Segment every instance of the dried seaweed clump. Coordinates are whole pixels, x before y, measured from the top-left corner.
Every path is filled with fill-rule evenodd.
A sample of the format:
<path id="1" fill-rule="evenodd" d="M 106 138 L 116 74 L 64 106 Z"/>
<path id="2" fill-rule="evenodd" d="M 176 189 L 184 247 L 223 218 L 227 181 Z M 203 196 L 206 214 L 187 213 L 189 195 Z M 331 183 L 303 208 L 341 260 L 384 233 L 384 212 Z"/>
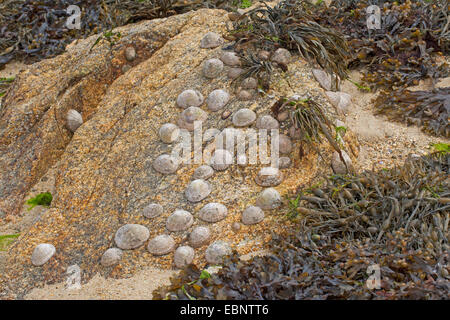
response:
<path id="1" fill-rule="evenodd" d="M 194 266 L 190 266 L 173 279 L 170 286 L 160 288 L 154 292 L 154 297 L 161 299 L 449 299 L 450 286 L 449 267 L 450 253 L 448 228 L 450 217 L 450 196 L 448 175 L 450 166 L 450 154 L 437 153 L 426 157 L 410 156 L 403 167 L 377 172 L 366 172 L 360 175 L 334 176 L 327 179 L 323 185 L 304 190 L 300 194 L 297 211 L 299 215 L 300 230 L 291 232 L 290 236 L 274 237 L 271 243 L 271 254 L 263 257 L 256 257 L 247 262 L 241 261 L 236 253 L 226 259 L 223 268 L 216 274 L 206 277 Z M 368 268 L 379 268 L 381 280 L 377 289 L 367 285 Z"/>
<path id="2" fill-rule="evenodd" d="M 446 137 L 450 137 L 450 87 L 439 88 L 429 91 L 417 91 L 401 90 L 394 92 L 382 92 L 375 101 L 375 106 L 379 114 L 386 114 L 392 120 L 406 121 L 407 123 L 422 126 L 424 130 L 430 133 Z"/>

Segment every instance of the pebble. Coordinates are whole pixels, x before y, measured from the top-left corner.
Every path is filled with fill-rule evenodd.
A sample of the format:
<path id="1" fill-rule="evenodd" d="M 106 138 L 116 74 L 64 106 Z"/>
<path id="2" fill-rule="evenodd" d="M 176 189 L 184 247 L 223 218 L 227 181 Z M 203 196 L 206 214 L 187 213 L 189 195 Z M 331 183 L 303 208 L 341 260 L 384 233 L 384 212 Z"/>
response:
<path id="1" fill-rule="evenodd" d="M 150 253 L 154 255 L 159 256 L 167 254 L 175 250 L 175 242 L 173 238 L 171 236 L 167 235 L 159 235 L 149 241 L 147 248 Z"/>
<path id="2" fill-rule="evenodd" d="M 230 68 L 227 75 L 229 79 L 235 79 L 239 77 L 244 71 L 242 68 Z"/>
<path id="3" fill-rule="evenodd" d="M 288 157 L 280 157 L 279 160 L 279 168 L 281 169 L 285 169 L 290 167 L 291 165 L 291 159 Z"/>
<path id="4" fill-rule="evenodd" d="M 336 150 L 333 154 L 331 164 L 333 170 L 335 174 L 344 174 L 348 173 L 348 172 L 344 163 L 340 158 L 339 154 Z M 351 171 L 353 167 L 351 159 L 345 151 L 342 151 L 342 155 L 347 166 Z"/>
<path id="5" fill-rule="evenodd" d="M 212 91 L 208 96 L 208 97 L 206 101 L 208 109 L 215 112 L 223 108 L 229 102 L 230 96 L 228 92 L 224 90 L 220 89 L 219 89 Z"/>
<path id="6" fill-rule="evenodd" d="M 195 170 L 193 174 L 193 179 L 201 179 L 206 180 L 213 176 L 214 172 L 214 170 L 211 166 L 207 165 L 202 165 Z"/>
<path id="7" fill-rule="evenodd" d="M 170 144 L 174 142 L 178 139 L 180 132 L 179 128 L 175 124 L 169 123 L 165 123 L 167 124 L 162 125 L 159 131 L 160 140 L 167 144 Z"/>
<path id="8" fill-rule="evenodd" d="M 254 94 L 250 91 L 246 90 L 240 90 L 237 95 L 237 96 L 240 100 L 247 101 L 252 99 L 253 95 Z"/>
<path id="9" fill-rule="evenodd" d="M 272 188 L 267 188 L 261 192 L 256 201 L 256 205 L 262 209 L 267 210 L 269 210 L 277 208 L 281 205 L 282 200 L 280 195 L 276 189 Z"/>
<path id="10" fill-rule="evenodd" d="M 205 253 L 205 257 L 208 263 L 211 264 L 220 264 L 223 262 L 223 258 L 228 255 L 231 255 L 232 251 L 230 246 L 227 242 L 223 241 L 215 241 L 206 249 Z"/>
<path id="11" fill-rule="evenodd" d="M 228 214 L 228 212 L 227 208 L 223 204 L 217 203 L 209 203 L 203 207 L 199 212 L 198 215 L 199 219 L 200 219 L 206 222 L 214 223 L 222 220 L 225 219 Z"/>
<path id="12" fill-rule="evenodd" d="M 297 128 L 296 128 L 293 126 L 291 126 L 289 130 L 289 135 L 291 138 L 292 139 L 297 140 L 301 139 L 302 135 L 301 133 L 301 129 Z"/>
<path id="13" fill-rule="evenodd" d="M 224 120 L 228 118 L 232 113 L 231 111 L 227 110 L 225 110 L 222 114 L 221 118 Z"/>
<path id="14" fill-rule="evenodd" d="M 194 122 L 197 121 L 202 122 L 206 120 L 207 118 L 207 113 L 201 109 L 197 107 L 189 107 L 183 111 L 180 115 L 178 121 L 178 126 L 189 131 L 193 131 L 194 129 Z"/>
<path id="15" fill-rule="evenodd" d="M 242 81 L 241 85 L 243 89 L 256 89 L 258 86 L 258 82 L 255 78 L 251 77 L 248 77 Z"/>
<path id="16" fill-rule="evenodd" d="M 259 207 L 255 206 L 251 206 L 246 208 L 242 214 L 242 223 L 246 225 L 258 224 L 264 220 L 264 214 L 263 210 Z"/>
<path id="17" fill-rule="evenodd" d="M 188 201 L 193 202 L 197 202 L 201 201 L 207 197 L 211 192 L 211 188 L 210 186 L 205 180 L 201 179 L 196 179 L 189 184 L 185 191 L 185 195 Z"/>
<path id="18" fill-rule="evenodd" d="M 176 172 L 178 168 L 179 164 L 179 160 L 172 156 L 167 154 L 165 154 L 158 156 L 153 162 L 153 168 L 158 172 L 164 174 L 171 174 Z"/>
<path id="19" fill-rule="evenodd" d="M 33 252 L 31 257 L 31 261 L 34 266 L 40 266 L 44 264 L 54 255 L 56 251 L 55 247 L 51 244 L 44 243 L 36 246 Z"/>
<path id="20" fill-rule="evenodd" d="M 287 50 L 283 48 L 278 48 L 273 54 L 271 58 L 272 61 L 275 62 L 280 63 L 285 65 L 289 64 L 290 61 L 292 56 L 291 57 L 291 53 Z"/>
<path id="21" fill-rule="evenodd" d="M 232 231 L 236 233 L 240 231 L 242 226 L 241 227 L 241 223 L 237 222 L 234 222 L 231 226 Z"/>
<path id="22" fill-rule="evenodd" d="M 289 137 L 283 134 L 280 134 L 279 137 L 279 152 L 282 154 L 289 154 L 292 150 L 292 143 Z"/>
<path id="23" fill-rule="evenodd" d="M 190 233 L 189 238 L 189 242 L 192 247 L 197 248 L 207 244 L 211 236 L 211 233 L 209 228 L 204 226 L 201 226 L 194 228 L 194 230 Z"/>
<path id="24" fill-rule="evenodd" d="M 194 220 L 192 214 L 187 211 L 183 210 L 176 210 L 173 214 L 169 216 L 166 222 L 166 227 L 169 231 L 174 232 L 183 231 L 189 228 L 193 224 Z"/>
<path id="25" fill-rule="evenodd" d="M 129 71 L 132 67 L 130 65 L 126 64 L 124 64 L 121 69 L 123 74 L 124 73 L 125 73 Z"/>
<path id="26" fill-rule="evenodd" d="M 201 48 L 215 48 L 223 44 L 224 42 L 223 38 L 218 34 L 213 32 L 208 32 L 202 39 L 200 45 Z"/>
<path id="27" fill-rule="evenodd" d="M 83 123 L 83 120 L 81 114 L 77 111 L 73 109 L 70 109 L 67 114 L 66 119 L 66 123 L 67 127 L 71 132 L 75 132 Z"/>
<path id="28" fill-rule="evenodd" d="M 240 57 L 234 52 L 226 51 L 221 54 L 220 59 L 225 65 L 232 66 L 237 66 L 241 65 Z"/>
<path id="29" fill-rule="evenodd" d="M 260 50 L 262 51 L 259 51 L 258 56 L 259 59 L 264 61 L 268 61 L 270 58 L 270 52 L 264 50 Z"/>
<path id="30" fill-rule="evenodd" d="M 312 71 L 313 75 L 322 87 L 324 89 L 327 91 L 331 91 L 332 86 L 331 81 L 331 75 L 324 71 L 325 70 L 317 69 L 313 69 Z"/>
<path id="31" fill-rule="evenodd" d="M 232 121 L 235 126 L 239 127 L 243 127 L 251 125 L 256 119 L 256 113 L 253 111 L 247 108 L 243 108 L 236 112 L 233 116 L 233 117 Z"/>
<path id="32" fill-rule="evenodd" d="M 222 61 L 218 59 L 214 58 L 212 59 L 206 60 L 203 64 L 203 74 L 206 78 L 211 79 L 218 77 L 222 71 L 224 66 Z"/>
<path id="33" fill-rule="evenodd" d="M 280 113 L 279 113 L 277 117 L 278 121 L 282 122 L 288 119 L 289 117 L 289 113 L 288 111 L 284 111 Z"/>
<path id="34" fill-rule="evenodd" d="M 257 175 L 255 179 L 256 184 L 261 185 L 259 186 L 267 187 L 279 185 L 282 181 L 282 173 L 277 169 L 279 168 L 269 167 L 265 167 L 261 168 Z"/>
<path id="35" fill-rule="evenodd" d="M 197 107 L 201 105 L 204 101 L 204 97 L 203 96 L 200 92 L 196 90 L 188 89 L 179 94 L 177 98 L 177 105 L 182 108 L 187 108 L 193 106 L 193 107 Z"/>
<path id="36" fill-rule="evenodd" d="M 329 100 L 331 104 L 335 107 L 337 111 L 341 113 L 346 114 L 348 113 L 348 109 L 351 102 L 351 95 L 347 93 L 343 92 L 338 92 L 326 91 L 325 93 Z"/>
<path id="37" fill-rule="evenodd" d="M 195 253 L 194 249 L 188 246 L 181 246 L 176 249 L 176 250 L 174 254 L 174 263 L 176 267 L 181 269 L 182 268 L 190 264 L 191 264 L 194 259 L 195 255 Z"/>
<path id="38" fill-rule="evenodd" d="M 210 164 L 215 170 L 220 171 L 226 170 L 233 162 L 233 157 L 231 153 L 227 150 L 223 149 L 219 149 L 214 152 L 212 158 L 211 156 Z"/>
<path id="39" fill-rule="evenodd" d="M 127 61 L 128 60 L 130 62 L 134 61 L 136 57 L 136 52 L 134 48 L 135 47 L 127 47 L 125 51 L 125 56 Z"/>
<path id="40" fill-rule="evenodd" d="M 117 246 L 121 249 L 134 249 L 139 247 L 143 245 L 150 235 L 149 230 L 144 226 L 137 224 L 126 224 L 118 229 L 115 235 L 114 239 Z"/>
<path id="41" fill-rule="evenodd" d="M 143 210 L 143 215 L 148 218 L 154 218 L 159 216 L 163 213 L 163 209 L 162 205 L 155 203 L 150 203 L 150 204 L 146 206 Z"/>
<path id="42" fill-rule="evenodd" d="M 269 130 L 273 129 L 277 129 L 279 128 L 279 124 L 277 120 L 271 116 L 269 115 L 266 115 L 259 117 L 256 122 L 256 127 L 259 129 L 265 129 Z"/>
<path id="43" fill-rule="evenodd" d="M 110 248 L 106 250 L 102 256 L 101 261 L 101 265 L 105 267 L 109 267 L 116 264 L 121 260 L 123 252 L 121 249 L 117 248 Z"/>

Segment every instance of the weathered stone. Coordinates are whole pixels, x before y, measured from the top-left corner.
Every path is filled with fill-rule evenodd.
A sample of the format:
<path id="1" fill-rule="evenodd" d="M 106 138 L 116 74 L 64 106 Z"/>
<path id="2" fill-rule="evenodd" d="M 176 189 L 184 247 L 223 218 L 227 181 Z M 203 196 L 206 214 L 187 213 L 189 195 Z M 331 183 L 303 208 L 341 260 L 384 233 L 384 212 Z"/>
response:
<path id="1" fill-rule="evenodd" d="M 249 78 L 245 78 L 242 82 L 241 85 L 243 89 L 256 89 L 258 87 L 258 83 L 256 79 L 252 77 L 247 77 Z"/>
<path id="2" fill-rule="evenodd" d="M 302 138 L 302 133 L 301 129 L 297 128 L 296 128 L 293 126 L 291 126 L 289 130 L 289 137 L 290 135 L 291 139 L 298 140 Z"/>
<path id="3" fill-rule="evenodd" d="M 231 225 L 231 229 L 234 230 L 232 231 L 236 233 L 240 231 L 242 226 L 241 227 L 241 223 L 237 222 L 235 222 Z"/>
<path id="4" fill-rule="evenodd" d="M 150 203 L 150 204 L 143 208 L 143 215 L 148 218 L 154 218 L 159 216 L 163 213 L 163 209 L 162 205 L 155 203 Z"/>
<path id="5" fill-rule="evenodd" d="M 51 244 L 43 243 L 45 244 L 40 244 L 36 246 L 32 254 L 31 259 L 32 264 L 36 266 L 40 266 L 44 264 L 54 255 L 56 251 L 55 247 Z"/>
<path id="6" fill-rule="evenodd" d="M 290 52 L 287 50 L 283 48 L 278 48 L 273 54 L 271 58 L 272 61 L 277 63 L 281 63 L 285 65 L 289 64 L 290 61 L 292 56 Z"/>
<path id="7" fill-rule="evenodd" d="M 289 113 L 288 111 L 284 111 L 280 113 L 279 113 L 277 117 L 278 121 L 282 122 L 288 119 L 289 117 Z"/>
<path id="8" fill-rule="evenodd" d="M 134 48 L 135 47 L 127 47 L 125 50 L 125 54 L 126 60 L 130 61 L 131 62 L 135 60 L 136 58 L 136 52 Z"/>
<path id="9" fill-rule="evenodd" d="M 327 91 L 331 91 L 331 86 L 332 88 L 331 81 L 331 75 L 326 72 L 320 69 L 313 69 L 312 71 L 313 75 L 322 87 L 323 88 Z"/>
<path id="10" fill-rule="evenodd" d="M 198 91 L 196 90 L 188 89 L 179 94 L 177 98 L 177 105 L 182 108 L 194 107 L 198 107 L 204 102 L 204 98 L 202 94 Z"/>
<path id="11" fill-rule="evenodd" d="M 227 75 L 229 79 L 235 79 L 239 77 L 244 71 L 242 68 L 230 68 Z"/>
<path id="12" fill-rule="evenodd" d="M 262 50 L 258 52 L 258 57 L 260 60 L 267 61 L 270 59 L 270 52 L 263 50 Z"/>
<path id="13" fill-rule="evenodd" d="M 159 135 L 161 139 L 164 143 L 170 144 L 174 142 L 178 139 L 180 132 L 179 128 L 174 124 L 171 123 L 167 123 L 162 126 L 161 127 L 159 131 Z"/>
<path id="14" fill-rule="evenodd" d="M 237 95 L 240 100 L 247 101 L 252 99 L 253 98 L 253 94 L 252 91 L 246 90 L 240 90 Z"/>
<path id="15" fill-rule="evenodd" d="M 243 127 L 251 125 L 256 119 L 256 115 L 255 112 L 247 108 L 243 108 L 236 112 L 233 116 L 233 124 L 238 127 Z"/>
<path id="16" fill-rule="evenodd" d="M 221 73 L 223 69 L 223 62 L 218 59 L 214 58 L 212 59 L 206 60 L 203 64 L 203 74 L 206 78 L 211 79 L 218 77 Z"/>
<path id="17" fill-rule="evenodd" d="M 102 256 L 101 261 L 101 265 L 105 267 L 109 267 L 114 265 L 118 263 L 122 258 L 123 251 L 121 249 L 117 248 L 108 248 Z"/>
<path id="18" fill-rule="evenodd" d="M 211 237 L 211 233 L 209 228 L 204 226 L 201 226 L 194 228 L 194 230 L 190 233 L 189 238 L 189 242 L 192 247 L 197 248 L 207 244 Z"/>
<path id="19" fill-rule="evenodd" d="M 144 226 L 137 224 L 126 224 L 118 229 L 114 239 L 117 246 L 121 249 L 134 249 L 139 247 L 143 245 L 150 235 L 149 230 Z"/>
<path id="20" fill-rule="evenodd" d="M 272 188 L 267 188 L 261 192 L 256 201 L 256 206 L 260 207 L 262 209 L 267 210 L 271 210 L 277 208 L 281 205 L 282 200 L 280 195 L 276 189 Z"/>
<path id="21" fill-rule="evenodd" d="M 279 152 L 282 154 L 289 154 L 292 150 L 292 143 L 290 139 L 286 135 L 282 134 L 280 134 L 279 137 Z"/>
<path id="22" fill-rule="evenodd" d="M 214 223 L 222 220 L 226 218 L 228 211 L 226 207 L 222 204 L 218 203 L 209 203 L 203 207 L 199 212 L 198 215 L 199 219 L 200 219 L 206 222 Z"/>
<path id="23" fill-rule="evenodd" d="M 256 122 L 256 127 L 259 129 L 265 129 L 269 130 L 273 129 L 277 129 L 279 128 L 279 124 L 278 121 L 271 116 L 269 115 L 266 115 L 259 117 Z"/>
<path id="24" fill-rule="evenodd" d="M 233 163 L 233 159 L 232 154 L 227 150 L 223 149 L 219 149 L 214 152 L 212 158 L 211 156 L 210 165 L 216 170 L 221 171 L 225 170 Z"/>
<path id="25" fill-rule="evenodd" d="M 232 253 L 230 245 L 227 242 L 223 241 L 215 241 L 206 249 L 205 253 L 205 257 L 208 263 L 213 264 L 220 264 L 223 262 L 223 258 L 228 255 Z"/>
<path id="26" fill-rule="evenodd" d="M 228 102 L 230 98 L 230 97 L 227 91 L 221 89 L 217 89 L 217 90 L 212 91 L 209 95 L 206 101 L 208 109 L 212 111 L 217 111 L 223 108 Z"/>
<path id="27" fill-rule="evenodd" d="M 174 257 L 174 263 L 176 267 L 181 269 L 182 268 L 192 263 L 195 256 L 195 252 L 194 249 L 188 246 L 180 246 L 175 250 Z"/>
<path id="28" fill-rule="evenodd" d="M 68 111 L 66 119 L 67 120 L 66 123 L 67 128 L 71 131 L 74 132 L 83 124 L 83 120 L 81 114 L 77 111 L 73 109 L 72 109 Z"/>
<path id="29" fill-rule="evenodd" d="M 198 179 L 191 182 L 186 189 L 185 194 L 186 197 L 188 201 L 193 202 L 197 202 L 201 201 L 207 197 L 210 193 L 211 189 L 210 185 L 204 180 L 202 179 Z"/>
<path id="30" fill-rule="evenodd" d="M 335 151 L 333 154 L 332 159 L 331 165 L 333 170 L 335 174 L 344 174 L 349 173 L 349 171 L 353 170 L 353 165 L 351 159 L 345 151 L 342 151 L 342 155 L 344 159 L 345 163 L 344 165 L 344 163 L 341 159 L 338 152 Z"/>
<path id="31" fill-rule="evenodd" d="M 150 253 L 157 256 L 165 255 L 175 250 L 175 242 L 173 238 L 171 236 L 167 235 L 159 235 L 148 242 L 147 248 Z"/>
<path id="32" fill-rule="evenodd" d="M 256 175 L 255 181 L 258 185 L 266 187 L 279 185 L 282 181 L 283 177 L 282 178 L 282 173 L 277 169 L 279 168 L 269 167 L 265 167 L 260 169 L 257 176 Z"/>
<path id="33" fill-rule="evenodd" d="M 347 114 L 348 112 L 349 105 L 351 104 L 351 95 L 347 93 L 343 92 L 338 92 L 326 91 L 325 93 L 327 96 L 330 102 L 336 109 L 339 113 L 343 114 Z"/>
<path id="34" fill-rule="evenodd" d="M 128 64 L 124 64 L 121 69 L 123 73 L 125 73 L 129 71 L 129 69 L 130 71 L 132 67 Z"/>
<path id="35" fill-rule="evenodd" d="M 158 156 L 153 162 L 153 168 L 158 172 L 164 174 L 171 174 L 176 172 L 178 168 L 179 164 L 179 163 L 178 159 L 172 156 L 167 154 L 165 154 Z"/>
<path id="36" fill-rule="evenodd" d="M 197 107 L 189 107 L 183 111 L 180 115 L 177 123 L 178 123 L 179 127 L 185 129 L 189 131 L 193 131 L 195 126 L 194 122 L 198 121 L 199 122 L 204 122 L 207 118 L 207 113 L 201 109 Z"/>
<path id="37" fill-rule="evenodd" d="M 285 169 L 290 167 L 291 165 L 291 159 L 288 157 L 280 157 L 279 160 L 279 168 L 281 169 Z"/>
<path id="38" fill-rule="evenodd" d="M 193 179 L 201 179 L 206 180 L 213 176 L 214 172 L 214 170 L 211 166 L 207 165 L 202 165 L 195 170 L 193 174 Z"/>
<path id="39" fill-rule="evenodd" d="M 232 113 L 231 111 L 227 110 L 226 110 L 222 113 L 221 117 L 223 120 L 227 119 Z"/>
<path id="40" fill-rule="evenodd" d="M 238 66 L 241 64 L 240 57 L 234 52 L 233 52 L 226 51 L 221 54 L 220 59 L 225 65 L 232 66 Z"/>
<path id="41" fill-rule="evenodd" d="M 218 34 L 214 32 L 208 32 L 202 39 L 200 45 L 201 48 L 215 48 L 223 44 L 224 42 L 223 38 Z"/>
<path id="42" fill-rule="evenodd" d="M 173 214 L 169 216 L 166 222 L 166 227 L 169 231 L 174 232 L 183 231 L 188 229 L 193 224 L 194 220 L 192 214 L 187 211 L 183 210 L 176 210 Z"/>
<path id="43" fill-rule="evenodd" d="M 264 214 L 263 210 L 259 207 L 255 206 L 251 206 L 246 208 L 242 214 L 242 223 L 246 225 L 258 224 L 264 220 Z"/>

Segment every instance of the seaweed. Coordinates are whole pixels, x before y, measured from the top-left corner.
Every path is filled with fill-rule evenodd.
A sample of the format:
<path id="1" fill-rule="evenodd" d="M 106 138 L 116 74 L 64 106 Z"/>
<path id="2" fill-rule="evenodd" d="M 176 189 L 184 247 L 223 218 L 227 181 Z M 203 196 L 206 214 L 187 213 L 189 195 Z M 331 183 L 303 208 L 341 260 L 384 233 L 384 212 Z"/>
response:
<path id="1" fill-rule="evenodd" d="M 41 193 L 30 199 L 26 201 L 26 204 L 30 205 L 29 209 L 28 207 L 28 211 L 29 211 L 34 208 L 34 207 L 39 205 L 42 206 L 49 207 L 52 201 L 52 196 L 50 192 L 44 192 L 46 193 Z"/>

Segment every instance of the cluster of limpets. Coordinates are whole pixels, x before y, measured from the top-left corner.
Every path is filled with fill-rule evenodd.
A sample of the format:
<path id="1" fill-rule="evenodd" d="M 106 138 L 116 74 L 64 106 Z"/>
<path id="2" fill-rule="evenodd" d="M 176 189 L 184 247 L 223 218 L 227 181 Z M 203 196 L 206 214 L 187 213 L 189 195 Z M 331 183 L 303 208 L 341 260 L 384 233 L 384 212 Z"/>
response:
<path id="1" fill-rule="evenodd" d="M 174 265 L 179 268 L 191 263 L 195 256 L 195 249 L 208 244 L 211 238 L 211 229 L 207 226 L 197 226 L 188 235 L 188 245 L 178 246 L 170 233 L 188 230 L 194 223 L 194 217 L 191 212 L 178 208 L 166 219 L 166 228 L 169 234 L 159 235 L 149 240 L 150 234 L 148 227 L 137 224 L 126 224 L 119 228 L 115 234 L 114 241 L 117 247 L 106 250 L 101 258 L 101 264 L 106 267 L 117 264 L 122 259 L 122 250 L 130 250 L 138 248 L 147 243 L 147 250 L 156 257 L 174 252 Z M 180 93 L 176 100 L 177 106 L 183 110 L 180 114 L 176 123 L 166 123 L 161 126 L 158 133 L 161 141 L 166 144 L 173 144 L 179 140 L 181 129 L 193 131 L 195 121 L 205 121 L 208 113 L 199 107 L 205 103 L 209 112 L 218 112 L 223 110 L 230 100 L 230 93 L 225 89 L 215 89 L 206 98 L 196 89 L 187 89 Z M 241 223 L 247 225 L 258 224 L 264 220 L 264 210 L 273 210 L 281 205 L 281 196 L 273 187 L 279 185 L 283 179 L 282 171 L 273 167 L 263 167 L 258 173 L 255 182 L 265 188 L 258 196 L 254 205 L 248 207 L 242 212 Z M 217 171 L 226 171 L 233 162 L 232 153 L 226 149 L 215 149 L 207 164 L 198 167 L 193 173 L 192 180 L 186 187 L 184 197 L 191 203 L 198 203 L 208 198 L 212 190 L 207 180 Z M 203 76 L 209 79 L 217 78 L 224 71 L 224 65 L 230 67 L 228 77 L 233 78 L 242 73 L 240 57 L 234 52 L 223 52 L 220 57 L 206 60 L 202 67 Z M 259 129 L 279 129 L 279 121 L 269 115 L 257 116 L 255 112 L 244 107 L 233 114 L 232 123 L 237 128 L 244 128 L 254 125 Z M 208 202 L 199 211 L 196 217 L 206 223 L 216 223 L 226 218 L 228 214 L 228 208 L 221 203 Z M 165 175 L 175 174 L 180 165 L 180 160 L 170 154 L 162 154 L 155 158 L 152 165 L 155 171 Z M 205 252 L 205 257 L 208 263 L 213 264 L 221 263 L 223 257 L 231 253 L 231 246 L 226 241 L 215 241 L 209 245 Z M 51 244 L 40 244 L 35 249 L 32 256 L 33 265 L 42 265 L 52 257 L 56 250 Z M 246 78 L 237 92 L 237 97 L 242 100 L 247 100 L 256 95 L 257 81 L 253 78 Z M 227 128 L 221 131 L 212 128 L 205 131 L 205 140 L 210 141 L 219 137 L 227 139 L 240 133 L 236 128 Z M 215 48 L 225 43 L 221 36 L 210 31 L 205 35 L 200 44 L 201 48 Z M 143 208 L 142 214 L 150 220 L 163 215 L 164 209 L 160 203 L 150 203 Z M 74 110 L 69 112 L 67 126 L 74 132 L 82 123 L 81 115 Z M 289 154 L 293 148 L 289 136 L 280 134 L 279 141 L 280 154 Z M 280 49 L 273 54 L 273 59 L 290 59 L 290 53 L 286 50 Z M 291 162 L 290 157 L 282 156 L 279 161 L 281 169 L 289 167 Z M 222 119 L 232 114 L 228 109 L 222 113 Z M 240 228 L 240 223 L 234 223 L 232 229 L 237 232 Z M 237 164 L 247 164 L 246 159 L 239 158 Z"/>

